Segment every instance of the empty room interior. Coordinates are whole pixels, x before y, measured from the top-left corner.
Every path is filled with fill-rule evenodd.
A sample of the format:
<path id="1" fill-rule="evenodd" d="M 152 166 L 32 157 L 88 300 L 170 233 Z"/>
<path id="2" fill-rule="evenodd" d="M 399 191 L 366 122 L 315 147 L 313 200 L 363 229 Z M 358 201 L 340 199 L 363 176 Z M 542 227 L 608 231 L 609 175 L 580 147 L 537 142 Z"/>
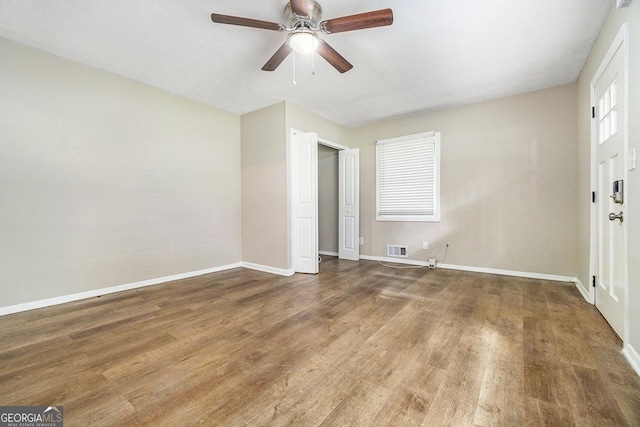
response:
<path id="1" fill-rule="evenodd" d="M 54 411 L 69 426 L 197 425 L 640 426 L 640 164 L 640 0 L 554 0 L 429 2 L 307 0 L 114 2 L 2 0 L 0 4 L 0 413 L 15 413 L 20 406 Z"/>

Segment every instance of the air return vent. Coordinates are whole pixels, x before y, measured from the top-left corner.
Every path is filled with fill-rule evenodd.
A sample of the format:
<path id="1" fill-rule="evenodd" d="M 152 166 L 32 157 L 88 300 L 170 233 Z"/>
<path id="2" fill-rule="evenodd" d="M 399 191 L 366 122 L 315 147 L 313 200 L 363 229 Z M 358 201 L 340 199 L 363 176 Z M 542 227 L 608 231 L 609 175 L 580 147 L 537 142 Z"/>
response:
<path id="1" fill-rule="evenodd" d="M 407 257 L 407 248 L 406 246 L 398 245 L 388 245 L 387 248 L 387 256 L 398 257 Z"/>

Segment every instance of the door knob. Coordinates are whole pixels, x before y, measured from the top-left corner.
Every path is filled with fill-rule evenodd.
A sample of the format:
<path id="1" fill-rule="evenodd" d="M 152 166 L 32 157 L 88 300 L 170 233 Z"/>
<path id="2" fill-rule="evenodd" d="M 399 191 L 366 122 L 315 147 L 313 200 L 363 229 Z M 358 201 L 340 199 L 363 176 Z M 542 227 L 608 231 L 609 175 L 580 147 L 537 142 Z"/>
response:
<path id="1" fill-rule="evenodd" d="M 610 221 L 614 221 L 617 219 L 619 219 L 622 224 L 623 220 L 623 212 L 621 212 L 618 214 L 610 213 L 609 215 L 609 219 Z"/>

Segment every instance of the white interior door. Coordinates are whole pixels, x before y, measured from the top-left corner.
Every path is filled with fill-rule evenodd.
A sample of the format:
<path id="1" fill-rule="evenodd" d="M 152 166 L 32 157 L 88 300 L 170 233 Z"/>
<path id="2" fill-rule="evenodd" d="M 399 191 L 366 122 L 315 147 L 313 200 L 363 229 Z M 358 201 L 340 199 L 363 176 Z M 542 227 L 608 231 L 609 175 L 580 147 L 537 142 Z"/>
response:
<path id="1" fill-rule="evenodd" d="M 626 211 L 626 203 L 624 199 L 625 158 L 624 154 L 625 116 L 625 86 L 624 45 L 621 44 L 594 85 L 596 131 L 595 136 L 595 171 L 597 183 L 596 196 L 596 254 L 595 305 L 620 337 L 624 337 L 626 285 L 626 265 L 625 248 L 626 226 L 624 219 Z M 613 194 L 617 189 L 619 194 Z"/>
<path id="2" fill-rule="evenodd" d="M 291 136 L 291 146 L 292 196 L 292 249 L 293 267 L 295 272 L 317 274 L 318 270 L 318 211 L 317 178 L 317 149 L 318 139 L 316 133 L 299 133 Z"/>
<path id="3" fill-rule="evenodd" d="M 359 260 L 359 149 L 339 150 L 339 236 L 338 240 L 339 252 L 339 259 Z"/>

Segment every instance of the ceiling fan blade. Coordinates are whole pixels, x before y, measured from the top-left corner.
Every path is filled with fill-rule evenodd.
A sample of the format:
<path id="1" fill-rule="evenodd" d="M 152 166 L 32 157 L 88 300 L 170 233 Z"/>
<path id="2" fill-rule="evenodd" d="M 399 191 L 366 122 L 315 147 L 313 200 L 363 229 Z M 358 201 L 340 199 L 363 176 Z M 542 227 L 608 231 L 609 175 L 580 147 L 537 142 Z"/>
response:
<path id="1" fill-rule="evenodd" d="M 211 18 L 213 22 L 218 23 L 235 25 L 263 29 L 278 31 L 284 30 L 285 26 L 282 24 L 248 18 L 231 16 L 212 13 Z"/>
<path id="2" fill-rule="evenodd" d="M 265 64 L 262 68 L 262 70 L 267 71 L 274 71 L 284 60 L 292 51 L 292 48 L 286 43 L 284 43 Z"/>
<path id="3" fill-rule="evenodd" d="M 299 16 L 303 17 L 308 16 L 309 13 L 308 4 L 307 0 L 290 0 L 290 2 L 293 13 Z"/>
<path id="4" fill-rule="evenodd" d="M 323 40 L 319 40 L 319 44 L 316 50 L 317 53 L 341 73 L 343 73 L 350 70 L 353 66 L 333 48 Z"/>
<path id="5" fill-rule="evenodd" d="M 392 9 L 388 8 L 375 11 L 352 15 L 326 20 L 320 23 L 320 29 L 326 33 L 336 33 L 383 26 L 387 26 L 393 24 L 393 14 Z"/>

